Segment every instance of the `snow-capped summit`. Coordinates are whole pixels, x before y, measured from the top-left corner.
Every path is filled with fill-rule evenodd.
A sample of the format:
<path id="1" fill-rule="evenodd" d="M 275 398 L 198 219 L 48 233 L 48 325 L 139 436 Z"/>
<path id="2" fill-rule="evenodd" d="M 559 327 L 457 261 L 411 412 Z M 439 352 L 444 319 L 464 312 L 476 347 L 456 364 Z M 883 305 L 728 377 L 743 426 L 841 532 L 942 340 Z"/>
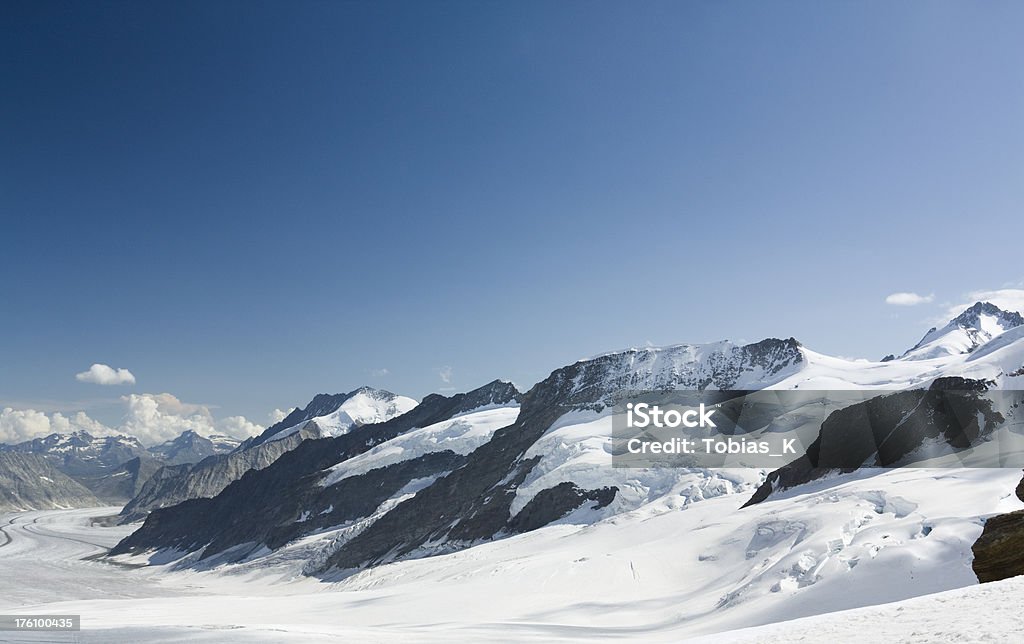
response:
<path id="1" fill-rule="evenodd" d="M 345 401 L 332 413 L 317 417 L 312 419 L 323 436 L 337 436 L 345 433 L 355 426 L 382 422 L 407 412 L 418 404 L 415 400 L 386 391 L 363 386 L 350 393 Z"/>
<path id="2" fill-rule="evenodd" d="M 1024 318 L 1018 312 L 1006 311 L 989 302 L 977 302 L 941 328 L 931 328 L 915 346 L 900 356 L 900 360 L 923 360 L 970 353 L 993 338 L 1013 328 L 1024 326 Z"/>
<path id="3" fill-rule="evenodd" d="M 247 449 L 271 440 L 278 440 L 290 435 L 311 424 L 310 429 L 314 429 L 322 436 L 338 436 L 359 425 L 382 422 L 407 412 L 418 404 L 415 400 L 386 391 L 363 386 L 345 394 L 317 394 L 304 409 L 295 409 L 282 421 L 270 427 L 254 439 L 242 444 L 241 449 Z"/>

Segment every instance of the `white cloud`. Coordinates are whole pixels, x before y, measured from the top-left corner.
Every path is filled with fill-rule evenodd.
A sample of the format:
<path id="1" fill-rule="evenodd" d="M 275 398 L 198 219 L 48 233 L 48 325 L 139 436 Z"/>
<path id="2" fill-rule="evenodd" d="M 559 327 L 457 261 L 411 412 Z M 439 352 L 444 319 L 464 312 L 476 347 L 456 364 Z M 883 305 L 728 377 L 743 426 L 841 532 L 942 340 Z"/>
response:
<path id="1" fill-rule="evenodd" d="M 248 420 L 243 416 L 230 416 L 220 420 L 216 424 L 217 433 L 224 434 L 240 440 L 243 440 L 261 434 L 265 428 Z"/>
<path id="2" fill-rule="evenodd" d="M 381 378 L 386 376 L 390 374 L 389 369 L 385 368 L 380 368 L 376 369 L 372 369 L 370 373 L 372 377 L 377 378 Z"/>
<path id="3" fill-rule="evenodd" d="M 171 440 L 185 431 L 191 430 L 201 435 L 225 434 L 235 438 L 244 439 L 262 432 L 263 427 L 246 419 L 242 416 L 232 416 L 215 421 L 207 406 L 182 402 L 171 393 L 160 394 L 131 394 L 121 398 L 129 407 L 119 431 L 135 436 L 145 444 L 151 445 Z"/>
<path id="4" fill-rule="evenodd" d="M 438 375 L 442 382 L 446 384 L 451 384 L 452 380 L 454 374 L 452 366 L 444 366 L 438 370 Z"/>
<path id="5" fill-rule="evenodd" d="M 85 431 L 95 436 L 125 434 L 137 437 L 145 445 L 152 446 L 175 438 L 188 429 L 206 437 L 215 434 L 227 435 L 242 440 L 260 434 L 264 428 L 242 416 L 231 416 L 215 420 L 207 406 L 183 402 L 169 393 L 156 394 L 132 394 L 120 397 L 127 409 L 120 426 L 110 428 L 81 411 L 71 414 L 56 412 L 50 414 L 32 409 L 17 410 L 7 406 L 0 411 L 0 443 L 17 443 L 55 433 L 63 434 Z M 289 413 L 275 410 L 271 416 Z"/>
<path id="6" fill-rule="evenodd" d="M 86 371 L 76 374 L 75 378 L 79 381 L 102 385 L 113 385 L 136 384 L 135 376 L 127 369 L 121 368 L 113 368 L 105 364 L 95 363 Z"/>
<path id="7" fill-rule="evenodd" d="M 276 408 L 268 415 L 270 424 L 272 425 L 282 421 L 296 408 L 293 407 L 286 411 Z"/>
<path id="8" fill-rule="evenodd" d="M 925 296 L 912 292 L 896 292 L 887 296 L 885 300 L 887 304 L 899 306 L 912 306 L 934 302 L 934 294 L 930 294 Z"/>
<path id="9" fill-rule="evenodd" d="M 52 432 L 65 434 L 80 431 L 85 431 L 94 436 L 100 436 L 117 434 L 115 430 L 92 418 L 82 411 L 79 411 L 68 417 L 59 412 L 53 413 L 50 418 L 51 422 Z"/>
<path id="10" fill-rule="evenodd" d="M 1002 289 L 974 291 L 966 294 L 964 302 L 948 307 L 947 312 L 947 321 L 957 316 L 976 302 L 989 302 L 1004 310 L 1024 313 L 1024 289 L 1016 288 L 1006 288 Z"/>
<path id="11" fill-rule="evenodd" d="M 50 433 L 51 426 L 49 417 L 44 413 L 33 410 L 17 410 L 7 407 L 0 412 L 0 441 L 7 443 L 18 443 L 39 436 L 44 436 Z"/>
<path id="12" fill-rule="evenodd" d="M 21 410 L 6 407 L 0 413 L 0 443 L 18 443 L 56 433 L 70 433 L 83 430 L 95 435 L 109 435 L 114 433 L 112 429 L 91 418 L 81 411 L 68 417 L 58 412 L 51 415 L 33 409 Z"/>

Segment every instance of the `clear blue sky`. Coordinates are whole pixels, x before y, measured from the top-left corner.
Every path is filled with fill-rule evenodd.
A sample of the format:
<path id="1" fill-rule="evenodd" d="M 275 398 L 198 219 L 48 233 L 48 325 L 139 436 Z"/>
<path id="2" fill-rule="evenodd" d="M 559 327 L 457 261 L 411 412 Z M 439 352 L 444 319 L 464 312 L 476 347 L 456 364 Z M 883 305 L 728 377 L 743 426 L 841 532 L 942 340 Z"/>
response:
<path id="1" fill-rule="evenodd" d="M 625 346 L 793 336 L 820 352 L 875 358 L 913 345 L 945 302 L 1021 280 L 1024 185 L 1024 4 L 1012 2 L 413 2 L 7 2 L 0 6 L 0 271 L 5 305 L 0 320 L 0 404 L 94 407 L 129 391 L 165 392 L 263 422 L 268 409 L 303 404 L 317 391 L 345 391 L 365 383 L 418 397 L 444 387 L 466 390 L 500 376 L 526 386 L 576 358 Z M 73 379 L 95 361 L 132 370 L 136 386 L 107 389 Z M 896 309 L 883 301 L 894 290 L 936 295 L 930 306 Z"/>

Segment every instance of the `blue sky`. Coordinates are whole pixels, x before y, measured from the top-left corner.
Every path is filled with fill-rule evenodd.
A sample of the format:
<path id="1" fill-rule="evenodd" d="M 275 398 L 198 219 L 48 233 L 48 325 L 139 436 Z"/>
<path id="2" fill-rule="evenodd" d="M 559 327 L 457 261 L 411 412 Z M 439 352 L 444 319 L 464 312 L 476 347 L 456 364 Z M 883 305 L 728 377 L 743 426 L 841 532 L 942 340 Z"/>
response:
<path id="1" fill-rule="evenodd" d="M 374 385 L 416 397 L 438 390 L 466 390 L 500 376 L 528 386 L 562 364 L 606 350 L 635 345 L 794 336 L 819 352 L 876 358 L 912 346 L 934 318 L 972 291 L 1020 284 L 1024 147 L 1024 52 L 1021 3 L 916 2 L 430 3 L 256 2 L 95 3 L 5 2 L 0 9 L 0 203 L 4 313 L 0 318 L 0 407 L 84 410 L 110 420 L 127 392 L 164 392 L 265 424 L 267 411 L 305 403 L 314 393 Z M 74 379 L 95 361 L 132 370 L 136 384 L 105 388 Z M 893 307 L 884 299 L 899 290 L 935 296 L 918 307 Z"/>

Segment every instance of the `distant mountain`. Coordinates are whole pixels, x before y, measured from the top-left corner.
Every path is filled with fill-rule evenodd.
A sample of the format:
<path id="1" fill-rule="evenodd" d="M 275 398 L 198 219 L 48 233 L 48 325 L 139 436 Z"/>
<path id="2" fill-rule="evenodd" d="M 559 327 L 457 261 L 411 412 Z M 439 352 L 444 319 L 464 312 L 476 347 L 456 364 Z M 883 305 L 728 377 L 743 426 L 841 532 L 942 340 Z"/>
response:
<path id="1" fill-rule="evenodd" d="M 409 412 L 381 423 L 360 426 L 341 436 L 304 441 L 264 469 L 251 472 L 227 486 L 220 494 L 153 511 L 142 528 L 118 545 L 116 553 L 158 547 L 177 547 L 185 551 L 208 545 L 203 556 L 211 556 L 229 548 L 258 541 L 279 545 L 289 539 L 321 530 L 324 526 L 360 520 L 372 514 L 379 506 L 404 490 L 413 490 L 467 463 L 466 453 L 487 440 L 495 430 L 517 417 L 520 394 L 510 383 L 496 381 L 474 391 L 449 397 L 431 394 Z M 334 472 L 335 483 L 321 484 L 327 467 L 363 455 L 376 457 L 347 472 Z M 420 438 L 402 448 L 388 442 L 408 435 L 418 428 L 428 428 Z M 374 446 L 389 446 L 389 454 L 374 454 Z M 482 415 L 497 412 L 490 421 Z"/>
<path id="2" fill-rule="evenodd" d="M 970 353 L 1002 333 L 1024 325 L 1024 318 L 1018 312 L 1006 311 L 988 302 L 978 302 L 940 328 L 931 328 L 917 344 L 900 356 L 900 360 L 923 360 Z"/>
<path id="3" fill-rule="evenodd" d="M 754 494 L 769 472 L 752 468 L 731 471 L 711 468 L 612 468 L 610 407 L 630 392 L 717 389 L 878 390 L 881 395 L 896 390 L 926 390 L 942 378 L 959 377 L 982 388 L 1024 385 L 1024 333 L 1015 328 L 1016 314 L 1003 314 L 982 303 L 951 322 L 947 333 L 931 335 L 925 345 L 971 327 L 987 333 L 990 340 L 968 352 L 940 352 L 941 360 L 900 359 L 872 362 L 831 357 L 809 350 L 794 339 L 768 339 L 744 346 L 727 342 L 620 350 L 561 367 L 522 395 L 501 391 L 502 383 L 493 383 L 471 393 L 450 397 L 428 396 L 414 410 L 385 422 L 351 427 L 341 436 L 304 442 L 262 470 L 249 472 L 214 496 L 154 511 L 139 530 L 119 544 L 114 552 L 139 552 L 157 548 L 196 553 L 190 562 L 248 559 L 285 548 L 305 562 L 305 573 L 357 569 L 393 561 L 448 553 L 559 522 L 590 524 L 612 517 L 622 517 L 658 499 L 680 505 L 728 493 Z M 904 442 L 892 454 L 937 440 L 948 440 L 947 448 L 960 449 L 959 439 L 931 435 L 916 423 L 906 423 Z M 302 411 L 264 436 L 275 434 L 327 414 L 339 401 L 320 398 L 321 408 Z M 481 397 L 521 403 L 512 414 L 478 404 Z M 921 409 L 923 422 L 942 413 L 940 404 Z"/>
<path id="4" fill-rule="evenodd" d="M 146 457 L 150 455 L 137 438 L 125 435 L 103 436 L 96 437 L 85 431 L 81 431 L 68 434 L 54 434 L 13 445 L 0 445 L 0 450 L 41 456 L 47 459 L 59 470 L 72 477 L 98 478 L 112 472 L 122 464 L 136 457 Z"/>
<path id="5" fill-rule="evenodd" d="M 237 451 L 213 455 L 197 463 L 186 463 L 166 466 L 156 471 L 121 511 L 121 523 L 131 523 L 145 518 L 152 510 L 176 505 L 189 500 L 216 496 L 226 487 L 249 471 L 262 469 L 270 465 L 282 455 L 308 439 L 319 437 L 315 430 L 300 429 L 286 437 Z"/>
<path id="6" fill-rule="evenodd" d="M 141 520 L 153 509 L 169 507 L 190 499 L 213 497 L 248 471 L 263 469 L 307 439 L 342 435 L 352 429 L 369 423 L 384 422 L 416 406 L 415 400 L 385 391 L 362 387 L 345 394 L 317 394 L 304 409 L 296 409 L 282 421 L 270 427 L 258 437 L 242 443 L 229 453 L 214 454 L 191 466 L 183 467 L 171 462 L 171 466 L 159 472 L 121 511 L 122 522 L 127 523 Z"/>
<path id="7" fill-rule="evenodd" d="M 0 452 L 35 455 L 45 460 L 56 469 L 90 490 L 101 501 L 112 504 L 125 503 L 137 495 L 149 477 L 167 462 L 175 464 L 198 462 L 210 456 L 230 452 L 238 446 L 239 441 L 223 436 L 203 437 L 189 430 L 172 440 L 147 450 L 135 437 L 126 435 L 94 436 L 83 430 L 70 434 L 54 434 L 13 445 L 0 444 Z"/>
<path id="8" fill-rule="evenodd" d="M 177 465 L 185 463 L 197 463 L 210 456 L 227 453 L 239 447 L 240 441 L 226 436 L 216 435 L 208 437 L 204 437 L 193 431 L 188 430 L 172 440 L 150 448 L 149 453 L 155 458 L 169 465 Z"/>
<path id="9" fill-rule="evenodd" d="M 295 409 L 281 421 L 268 428 L 259 436 L 244 443 L 240 449 L 245 449 L 273 440 L 279 440 L 297 431 L 312 422 L 320 436 L 338 436 L 359 425 L 382 422 L 411 410 L 417 404 L 415 400 L 386 391 L 367 387 L 361 387 L 346 394 L 317 394 L 304 409 Z"/>
<path id="10" fill-rule="evenodd" d="M 49 459 L 36 454 L 8 450 L 0 452 L 0 511 L 15 511 L 85 507 L 103 505 L 89 490 L 57 469 Z"/>
<path id="11" fill-rule="evenodd" d="M 81 480 L 100 500 L 113 505 L 125 503 L 136 496 L 154 473 L 163 467 L 163 463 L 156 459 L 143 456 L 139 456 L 127 461 L 108 474 L 98 478 Z"/>

